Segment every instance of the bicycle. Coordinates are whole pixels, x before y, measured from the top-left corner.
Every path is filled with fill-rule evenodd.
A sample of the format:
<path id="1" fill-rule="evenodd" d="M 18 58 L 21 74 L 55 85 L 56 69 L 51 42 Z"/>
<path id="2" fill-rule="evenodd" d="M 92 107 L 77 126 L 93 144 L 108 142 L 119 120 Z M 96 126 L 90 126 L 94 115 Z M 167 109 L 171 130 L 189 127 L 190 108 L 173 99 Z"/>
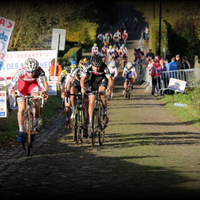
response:
<path id="1" fill-rule="evenodd" d="M 74 118 L 72 120 L 72 125 L 73 141 L 74 141 L 78 144 L 83 142 L 84 133 L 86 132 L 85 127 L 85 117 L 84 104 L 84 100 L 85 98 L 83 93 L 79 93 L 77 94 L 70 94 L 67 96 L 74 95 L 75 97 L 76 105 L 75 109 L 76 107 Z"/>
<path id="2" fill-rule="evenodd" d="M 101 95 L 104 95 L 104 92 L 94 91 L 93 94 L 95 94 L 95 99 L 93 111 L 92 116 L 92 147 L 94 147 L 96 142 L 97 136 L 98 138 L 99 147 L 100 146 L 102 146 L 104 141 L 105 133 L 105 129 L 107 125 L 104 123 L 103 114 L 103 109 L 102 104 Z"/>
<path id="3" fill-rule="evenodd" d="M 40 106 L 43 106 L 44 104 L 44 97 L 40 96 L 35 96 L 31 95 L 29 93 L 25 96 L 26 107 L 26 109 L 24 113 L 25 124 L 24 122 L 25 131 L 24 131 L 25 133 L 22 139 L 22 143 L 23 149 L 27 152 L 27 156 L 28 156 L 30 155 L 30 151 L 33 146 L 33 142 L 34 143 L 37 131 L 35 130 L 39 127 L 38 126 L 34 126 L 34 122 L 33 107 L 34 107 L 33 102 L 32 100 L 38 98 L 40 99 Z M 13 106 L 17 105 L 17 98 L 21 96 L 16 96 L 15 101 L 15 105 Z"/>
<path id="4" fill-rule="evenodd" d="M 127 81 L 128 88 L 124 91 L 124 97 L 127 99 L 131 99 L 132 91 L 132 85 L 129 79 Z"/>

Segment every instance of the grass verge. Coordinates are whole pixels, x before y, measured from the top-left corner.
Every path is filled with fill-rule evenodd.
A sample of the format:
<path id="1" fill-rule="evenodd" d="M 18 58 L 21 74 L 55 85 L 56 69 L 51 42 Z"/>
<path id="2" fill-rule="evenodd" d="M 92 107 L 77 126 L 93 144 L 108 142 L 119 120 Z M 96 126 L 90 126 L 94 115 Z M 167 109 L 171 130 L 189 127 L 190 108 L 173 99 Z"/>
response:
<path id="1" fill-rule="evenodd" d="M 200 126 L 200 87 L 196 87 L 198 88 L 190 88 L 185 91 L 185 93 L 176 93 L 173 95 L 165 95 L 162 99 L 166 104 L 166 106 L 170 111 L 171 112 L 178 116 L 181 119 L 183 119 L 190 123 L 195 125 L 196 126 Z M 181 104 L 185 106 L 186 107 L 181 107 L 180 103 Z M 176 104 L 180 105 L 178 106 L 174 105 Z"/>
<path id="2" fill-rule="evenodd" d="M 18 133 L 17 111 L 18 110 L 12 110 L 8 115 L 8 116 L 9 117 L 0 119 L 0 147 L 1 147 L 11 141 L 15 140 Z M 41 128 L 46 125 L 44 124 L 48 122 L 51 120 L 51 119 L 56 117 L 56 114 L 55 114 L 57 110 L 62 108 L 61 101 L 60 93 L 59 93 L 55 96 L 50 96 L 46 104 L 43 109 L 42 113 L 43 125 Z"/>

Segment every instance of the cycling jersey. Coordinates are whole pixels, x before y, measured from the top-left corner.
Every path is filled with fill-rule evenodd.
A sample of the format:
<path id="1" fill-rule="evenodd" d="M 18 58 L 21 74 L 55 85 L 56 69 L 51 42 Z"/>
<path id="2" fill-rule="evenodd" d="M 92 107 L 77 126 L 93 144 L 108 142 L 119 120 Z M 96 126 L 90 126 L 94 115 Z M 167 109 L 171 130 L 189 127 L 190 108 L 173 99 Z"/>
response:
<path id="1" fill-rule="evenodd" d="M 135 75 L 135 67 L 131 67 L 129 70 L 126 66 L 123 71 L 124 71 L 124 77 L 125 81 L 126 81 L 131 78 L 133 78 Z"/>
<path id="2" fill-rule="evenodd" d="M 88 65 L 83 71 L 82 75 L 86 77 L 90 76 L 91 75 L 102 76 L 106 76 L 106 78 L 109 78 L 111 76 L 108 68 L 106 64 L 102 62 L 101 66 L 100 67 L 97 72 L 94 72 L 93 68 L 92 70 L 92 65 Z"/>
<path id="3" fill-rule="evenodd" d="M 108 66 L 110 67 L 108 67 L 111 75 L 113 79 L 117 77 L 118 76 L 118 72 L 117 67 L 113 67 L 115 68 Z"/>
<path id="4" fill-rule="evenodd" d="M 92 92 L 93 91 L 97 91 L 100 86 L 103 86 L 107 88 L 108 82 L 108 78 L 112 76 L 111 75 L 108 68 L 106 64 L 102 62 L 100 67 L 96 73 L 92 68 L 92 65 L 88 65 L 88 67 L 83 70 L 82 76 L 86 76 L 84 77 L 89 78 L 89 83 L 88 90 Z"/>
<path id="5" fill-rule="evenodd" d="M 82 72 L 78 67 L 75 67 L 71 69 L 70 75 L 71 77 L 76 79 L 79 80 L 80 80 Z"/>
<path id="6" fill-rule="evenodd" d="M 92 49 L 92 53 L 94 54 L 98 54 L 98 47 L 97 46 L 93 46 Z"/>
<path id="7" fill-rule="evenodd" d="M 44 84 L 46 81 L 45 73 L 43 69 L 41 67 L 37 67 L 39 68 L 34 72 L 34 74 L 33 78 L 29 78 L 25 69 L 26 68 L 22 68 L 18 70 L 17 71 L 13 77 L 13 79 L 10 85 L 9 89 L 10 95 L 16 86 L 17 88 L 17 90 L 23 95 L 27 95 L 27 93 L 33 94 L 31 93 L 36 92 L 37 94 L 39 90 L 43 92 L 46 91 Z"/>
<path id="8" fill-rule="evenodd" d="M 135 67 L 132 66 L 129 70 L 126 66 L 123 71 L 125 72 L 123 73 L 128 73 L 132 72 L 130 71 L 135 72 Z"/>

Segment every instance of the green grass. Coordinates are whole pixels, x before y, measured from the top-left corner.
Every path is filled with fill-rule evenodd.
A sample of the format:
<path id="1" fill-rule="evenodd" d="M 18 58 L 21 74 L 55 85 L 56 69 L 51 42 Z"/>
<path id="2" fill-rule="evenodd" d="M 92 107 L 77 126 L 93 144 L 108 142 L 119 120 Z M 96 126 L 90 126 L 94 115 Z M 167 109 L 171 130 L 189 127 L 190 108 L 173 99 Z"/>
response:
<path id="1" fill-rule="evenodd" d="M 170 111 L 171 112 L 175 114 L 180 118 L 188 121 L 197 126 L 200 126 L 200 87 L 196 87 L 198 88 L 191 88 L 186 90 L 185 93 L 176 93 L 173 95 L 165 95 L 162 99 L 166 104 L 167 107 Z M 174 105 L 174 103 L 179 103 L 188 105 L 185 107 L 179 107 Z"/>
<path id="2" fill-rule="evenodd" d="M 4 118 L 0 119 L 0 147 L 9 141 L 15 139 L 18 133 L 18 129 L 17 114 L 17 110 L 12 110 L 11 113 L 9 113 L 7 118 Z M 51 118 L 56 117 L 55 112 L 56 114 L 56 110 L 62 107 L 60 93 L 57 94 L 59 95 L 54 96 L 50 96 L 46 104 L 43 109 L 42 116 L 43 122 L 43 126 L 45 126 L 45 122 L 49 121 Z"/>

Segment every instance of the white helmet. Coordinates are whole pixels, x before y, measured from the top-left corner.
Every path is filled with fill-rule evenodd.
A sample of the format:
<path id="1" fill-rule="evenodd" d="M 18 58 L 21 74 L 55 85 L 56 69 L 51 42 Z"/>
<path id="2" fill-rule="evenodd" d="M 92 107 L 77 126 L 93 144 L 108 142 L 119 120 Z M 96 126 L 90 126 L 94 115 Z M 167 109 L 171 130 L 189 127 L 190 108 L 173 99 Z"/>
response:
<path id="1" fill-rule="evenodd" d="M 25 60 L 24 64 L 25 70 L 31 72 L 35 71 L 38 67 L 39 66 L 39 62 L 34 58 L 29 58 Z"/>
<path id="2" fill-rule="evenodd" d="M 115 67 L 115 61 L 111 61 L 109 64 L 110 67 Z"/>
<path id="3" fill-rule="evenodd" d="M 130 62 L 128 62 L 126 66 L 129 68 L 132 67 L 132 63 Z"/>

